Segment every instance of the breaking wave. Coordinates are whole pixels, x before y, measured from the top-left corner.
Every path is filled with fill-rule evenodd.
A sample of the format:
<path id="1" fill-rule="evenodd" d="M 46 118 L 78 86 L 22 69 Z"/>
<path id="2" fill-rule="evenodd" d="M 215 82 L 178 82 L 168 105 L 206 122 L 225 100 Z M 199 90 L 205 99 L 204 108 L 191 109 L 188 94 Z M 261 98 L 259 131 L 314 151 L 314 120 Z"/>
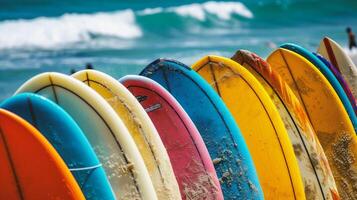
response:
<path id="1" fill-rule="evenodd" d="M 201 23 L 208 20 L 208 17 L 213 17 L 217 20 L 224 21 L 229 21 L 235 16 L 238 20 L 241 18 L 249 19 L 253 18 L 253 13 L 243 4 L 239 2 L 220 2 L 211 1 L 199 4 L 196 3 L 172 7 L 163 8 L 159 7 L 155 8 L 148 8 L 136 11 L 129 9 L 112 12 L 102 12 L 87 14 L 66 13 L 58 17 L 40 17 L 32 19 L 21 19 L 0 21 L 0 49 L 5 49 L 29 47 L 48 48 L 62 47 L 69 44 L 92 41 L 98 38 L 114 38 L 124 40 L 141 38 L 147 32 L 168 31 L 171 27 L 179 29 L 178 24 L 184 28 L 193 23 Z M 167 30 L 159 29 L 152 25 L 158 23 Z M 156 20 L 167 16 L 170 15 L 167 20 Z M 180 20 L 176 24 L 175 20 Z"/>

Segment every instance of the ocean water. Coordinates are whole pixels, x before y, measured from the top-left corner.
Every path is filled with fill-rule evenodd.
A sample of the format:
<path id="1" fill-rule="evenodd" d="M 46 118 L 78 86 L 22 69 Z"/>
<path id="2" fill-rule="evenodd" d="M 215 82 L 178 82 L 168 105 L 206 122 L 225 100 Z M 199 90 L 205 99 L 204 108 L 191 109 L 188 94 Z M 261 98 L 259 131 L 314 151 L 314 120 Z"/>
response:
<path id="1" fill-rule="evenodd" d="M 231 56 L 238 49 L 248 49 L 266 58 L 275 46 L 287 42 L 294 42 L 311 50 L 315 50 L 323 36 L 330 36 L 345 47 L 347 42 L 345 30 L 346 26 L 351 26 L 357 33 L 357 0 L 265 0 L 217 1 L 191 1 L 187 0 L 175 1 L 171 0 L 161 1 L 155 0 L 151 1 L 139 0 L 122 1 L 112 0 L 93 1 L 65 0 L 0 0 L 0 101 L 12 95 L 20 85 L 33 76 L 41 72 L 50 71 L 69 73 L 71 69 L 79 70 L 84 68 L 86 63 L 91 63 L 95 68 L 118 78 L 126 74 L 134 74 L 140 72 L 142 68 L 157 58 L 163 57 L 176 59 L 188 65 L 192 64 L 201 57 L 208 54 Z"/>

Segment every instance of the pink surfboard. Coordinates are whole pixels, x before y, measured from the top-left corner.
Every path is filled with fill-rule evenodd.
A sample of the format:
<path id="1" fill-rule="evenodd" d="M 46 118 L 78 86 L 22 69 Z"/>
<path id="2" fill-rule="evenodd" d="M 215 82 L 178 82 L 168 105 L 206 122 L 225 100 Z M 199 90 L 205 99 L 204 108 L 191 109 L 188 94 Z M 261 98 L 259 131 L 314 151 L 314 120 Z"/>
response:
<path id="1" fill-rule="evenodd" d="M 169 155 L 170 159 L 176 178 L 178 182 L 182 198 L 185 199 L 223 199 L 223 195 L 220 186 L 213 164 L 208 151 L 197 129 L 185 111 L 172 95 L 160 85 L 152 80 L 145 77 L 129 75 L 122 78 L 120 82 L 127 87 L 130 92 L 134 95 L 145 109 L 155 126 Z"/>

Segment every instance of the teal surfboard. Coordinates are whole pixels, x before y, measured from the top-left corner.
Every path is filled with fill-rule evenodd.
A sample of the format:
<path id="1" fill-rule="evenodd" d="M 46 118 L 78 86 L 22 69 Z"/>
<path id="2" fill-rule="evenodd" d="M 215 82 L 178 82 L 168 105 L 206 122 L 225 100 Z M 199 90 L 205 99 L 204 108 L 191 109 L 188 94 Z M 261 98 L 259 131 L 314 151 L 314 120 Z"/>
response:
<path id="1" fill-rule="evenodd" d="M 67 165 L 74 176 L 86 199 L 116 199 L 102 166 L 87 139 L 82 131 L 73 119 L 61 108 L 50 100 L 38 95 L 30 93 L 23 93 L 14 96 L 6 100 L 0 104 L 0 107 L 12 112 L 18 115 L 30 123 L 41 132 L 57 151 Z M 33 162 L 36 162 L 35 157 Z"/>
<path id="2" fill-rule="evenodd" d="M 223 102 L 207 82 L 194 71 L 183 64 L 176 61 L 163 59 L 158 59 L 146 67 L 140 74 L 152 79 L 160 84 L 170 92 L 177 100 L 185 110 L 196 126 L 201 135 L 213 161 L 216 172 L 221 184 L 222 191 L 225 199 L 264 199 L 263 194 L 252 159 L 242 135 L 233 117 Z"/>

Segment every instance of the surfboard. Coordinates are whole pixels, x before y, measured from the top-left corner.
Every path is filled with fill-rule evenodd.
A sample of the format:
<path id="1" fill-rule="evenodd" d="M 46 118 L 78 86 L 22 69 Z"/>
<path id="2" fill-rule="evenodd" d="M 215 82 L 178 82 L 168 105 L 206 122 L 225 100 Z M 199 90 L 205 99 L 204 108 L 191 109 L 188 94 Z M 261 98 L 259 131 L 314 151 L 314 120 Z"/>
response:
<path id="1" fill-rule="evenodd" d="M 117 199 L 157 199 L 156 194 L 147 169 L 138 149 L 135 144 L 130 134 L 122 121 L 111 107 L 100 95 L 83 83 L 69 76 L 58 73 L 42 73 L 32 78 L 23 84 L 16 92 L 16 94 L 26 92 L 36 93 L 45 97 L 53 101 L 64 109 L 76 122 L 86 136 L 97 155 L 104 168 L 115 194 Z"/>
<path id="2" fill-rule="evenodd" d="M 320 143 L 302 106 L 299 101 L 285 81 L 281 78 L 279 74 L 269 66 L 269 64 L 257 55 L 245 50 L 238 50 L 232 58 L 232 59 L 240 64 L 248 70 L 259 82 L 267 92 L 277 108 L 287 130 L 294 149 L 295 154 L 299 162 L 300 171 L 303 179 L 305 190 L 306 199 L 339 199 L 339 197 L 334 179 L 326 156 Z"/>
<path id="3" fill-rule="evenodd" d="M 357 102 L 350 88 L 349 87 L 348 83 L 345 81 L 343 77 L 340 73 L 329 61 L 319 54 L 315 53 L 313 54 L 317 56 L 318 60 L 319 59 L 332 71 L 334 75 L 337 79 L 343 88 L 343 89 L 347 96 L 354 110 L 355 114 L 357 114 Z"/>
<path id="4" fill-rule="evenodd" d="M 146 67 L 140 74 L 152 79 L 160 84 L 172 94 L 185 110 L 199 131 L 203 139 L 213 161 L 217 175 L 219 179 L 224 197 L 228 199 L 263 199 L 263 194 L 259 183 L 254 165 L 247 147 L 238 127 L 229 111 L 217 94 L 214 91 L 195 71 L 181 63 L 172 60 L 162 59 L 158 59 Z"/>
<path id="5" fill-rule="evenodd" d="M 336 78 L 327 66 L 309 51 L 297 45 L 289 43 L 285 44 L 284 44 L 280 47 L 287 49 L 299 54 L 313 64 L 313 66 L 317 68 L 325 77 L 334 89 L 339 97 L 346 110 L 353 125 L 356 131 L 357 129 L 357 117 L 349 100 L 347 96 L 342 87 Z"/>
<path id="6" fill-rule="evenodd" d="M 12 113 L 0 108 L 0 177 L 0 199 L 8 199 L 15 200 L 28 199 L 32 200 L 39 199 L 61 199 L 78 200 L 85 199 L 76 181 L 62 159 L 51 145 L 36 129 L 23 119 Z"/>
<path id="7" fill-rule="evenodd" d="M 107 199 L 115 199 L 114 195 L 103 168 L 88 141 L 81 130 L 71 117 L 61 108 L 54 103 L 47 99 L 38 95 L 30 93 L 24 93 L 11 97 L 0 104 L 0 107 L 12 112 L 21 117 L 34 126 L 51 144 L 62 158 L 73 175 L 74 176 L 86 199 L 96 199 L 100 198 Z"/>
<path id="8" fill-rule="evenodd" d="M 357 156 L 357 149 L 356 136 L 354 128 L 344 107 L 335 91 L 321 72 L 306 59 L 298 54 L 286 49 L 279 48 L 270 55 L 267 60 L 271 67 L 280 74 L 280 75 L 290 87 L 303 106 L 324 150 L 327 157 L 334 176 L 338 191 L 342 199 L 356 199 L 357 190 L 352 186 L 357 184 L 355 175 L 357 171 L 357 164 L 354 158 Z"/>
<path id="9" fill-rule="evenodd" d="M 144 160 L 146 166 L 159 199 L 181 199 L 179 188 L 171 165 L 169 157 L 157 131 L 145 111 L 136 99 L 126 88 L 113 78 L 101 72 L 93 70 L 83 70 L 71 75 L 75 78 L 86 84 L 94 90 L 100 95 L 109 103 L 116 113 L 122 120 L 129 131 Z"/>
<path id="10" fill-rule="evenodd" d="M 222 99 L 230 111 L 241 130 L 250 152 L 257 170 L 258 176 L 266 199 L 272 199 L 276 198 L 285 199 L 305 199 L 305 195 L 304 188 L 297 160 L 292 146 L 281 118 L 275 106 L 264 89 L 254 77 L 244 68 L 239 64 L 227 58 L 216 56 L 206 56 L 193 64 L 192 69 L 199 73 L 215 90 Z"/>
<path id="11" fill-rule="evenodd" d="M 147 112 L 158 131 L 163 142 L 167 150 L 177 179 L 180 187 L 182 199 L 219 199 L 223 200 L 223 195 L 220 186 L 211 158 L 205 145 L 197 129 L 187 114 L 173 96 L 161 86 L 152 80 L 142 76 L 127 75 L 119 80 L 138 100 Z"/>
<path id="12" fill-rule="evenodd" d="M 336 42 L 330 38 L 326 37 L 320 42 L 320 46 L 318 48 L 317 52 L 323 56 L 327 59 L 336 67 L 347 82 L 349 85 L 355 97 L 357 96 L 357 68 L 351 59 L 346 53 L 342 47 Z"/>

